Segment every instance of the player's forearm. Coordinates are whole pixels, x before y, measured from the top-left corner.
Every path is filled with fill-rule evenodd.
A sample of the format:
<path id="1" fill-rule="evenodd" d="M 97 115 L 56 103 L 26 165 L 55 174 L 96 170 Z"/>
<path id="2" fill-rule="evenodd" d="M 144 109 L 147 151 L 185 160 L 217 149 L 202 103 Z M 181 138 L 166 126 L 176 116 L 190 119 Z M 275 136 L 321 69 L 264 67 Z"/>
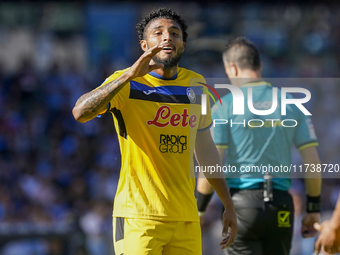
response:
<path id="1" fill-rule="evenodd" d="M 197 191 L 202 194 L 207 195 L 213 193 L 214 189 L 213 188 L 207 179 L 203 176 L 199 176 L 198 180 L 197 181 Z"/>
<path id="2" fill-rule="evenodd" d="M 225 178 L 207 178 L 207 179 L 219 197 L 223 204 L 226 210 L 227 209 L 234 209 L 234 205 L 231 198 Z"/>
<path id="3" fill-rule="evenodd" d="M 203 172 L 207 180 L 199 180 L 200 184 L 197 190 L 203 194 L 209 194 L 215 191 L 221 200 L 226 209 L 229 208 L 234 208 L 234 206 L 230 196 L 227 184 L 224 173 L 220 171 L 216 171 L 212 173 L 208 172 Z M 217 150 L 214 144 L 206 144 L 206 147 L 199 146 L 196 150 L 196 156 L 200 165 L 201 166 L 205 166 L 207 170 L 209 166 L 214 166 L 218 165 L 221 166 L 221 161 Z"/>
<path id="4" fill-rule="evenodd" d="M 130 76 L 128 72 L 126 72 L 116 79 L 104 85 L 97 89 L 87 93 L 80 97 L 77 101 L 72 111 L 74 118 L 78 121 L 83 123 L 94 118 L 94 117 L 105 112 L 108 104 L 111 100 L 123 87 L 126 84 L 131 80 Z"/>

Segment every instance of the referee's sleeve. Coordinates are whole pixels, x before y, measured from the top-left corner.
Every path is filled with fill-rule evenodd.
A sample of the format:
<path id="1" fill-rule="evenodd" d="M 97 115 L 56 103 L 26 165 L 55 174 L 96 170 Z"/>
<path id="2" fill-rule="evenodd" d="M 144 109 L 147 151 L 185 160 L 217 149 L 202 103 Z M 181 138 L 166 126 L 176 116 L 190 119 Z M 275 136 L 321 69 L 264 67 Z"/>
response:
<path id="1" fill-rule="evenodd" d="M 224 101 L 223 105 L 215 104 L 212 109 L 212 119 L 215 120 L 215 125 L 214 125 L 212 130 L 213 134 L 213 138 L 217 148 L 226 149 L 228 148 L 228 130 L 229 120 L 228 116 L 227 105 L 226 106 Z"/>
<path id="2" fill-rule="evenodd" d="M 308 147 L 314 146 L 318 146 L 318 143 L 313 124 L 310 117 L 305 115 L 301 112 L 301 114 L 299 114 L 299 117 L 296 131 L 294 137 L 294 143 L 297 149 L 301 150 Z"/>

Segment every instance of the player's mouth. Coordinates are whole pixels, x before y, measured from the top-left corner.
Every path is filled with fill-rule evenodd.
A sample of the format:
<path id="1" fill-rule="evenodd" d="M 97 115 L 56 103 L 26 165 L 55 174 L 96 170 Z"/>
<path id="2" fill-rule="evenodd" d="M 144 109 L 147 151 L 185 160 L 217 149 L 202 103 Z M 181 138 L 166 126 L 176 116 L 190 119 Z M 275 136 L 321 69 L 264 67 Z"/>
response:
<path id="1" fill-rule="evenodd" d="M 163 49 L 162 51 L 166 53 L 173 53 L 171 52 L 175 51 L 175 47 L 171 45 L 165 45 L 164 44 Z"/>

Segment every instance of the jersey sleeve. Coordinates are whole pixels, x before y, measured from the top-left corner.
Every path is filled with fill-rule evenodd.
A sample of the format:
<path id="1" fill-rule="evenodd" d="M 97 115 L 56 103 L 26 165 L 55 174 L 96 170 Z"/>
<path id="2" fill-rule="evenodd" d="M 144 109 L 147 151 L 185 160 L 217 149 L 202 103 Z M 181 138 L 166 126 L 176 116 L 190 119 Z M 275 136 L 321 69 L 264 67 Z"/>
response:
<path id="1" fill-rule="evenodd" d="M 316 135 L 312 121 L 310 117 L 311 116 L 306 115 L 299 109 L 295 106 L 293 106 L 295 111 L 296 117 L 295 117 L 297 121 L 296 131 L 294 135 L 294 144 L 298 150 L 301 150 L 308 147 L 314 146 L 318 146 L 317 136 Z M 287 96 L 293 98 L 293 96 L 289 94 L 289 96 L 287 93 Z"/>
<path id="2" fill-rule="evenodd" d="M 127 84 L 112 98 L 108 107 L 108 110 L 115 108 L 120 109 L 124 106 L 126 102 L 129 97 L 130 91 L 130 83 Z M 127 69 L 123 70 L 117 71 L 106 79 L 97 89 L 113 81 L 122 75 Z"/>
<path id="3" fill-rule="evenodd" d="M 305 148 L 318 145 L 318 143 L 313 124 L 310 117 L 304 115 L 300 117 L 298 121 L 297 128 L 294 138 L 294 143 L 298 150 L 301 150 Z"/>
<path id="4" fill-rule="evenodd" d="M 213 138 L 217 148 L 226 149 L 228 148 L 228 135 L 226 121 L 229 121 L 228 112 L 226 108 L 227 107 L 226 105 L 220 106 L 222 105 L 215 104 L 212 109 L 212 117 L 214 121 L 213 134 Z M 222 103 L 225 104 L 225 102 Z"/>

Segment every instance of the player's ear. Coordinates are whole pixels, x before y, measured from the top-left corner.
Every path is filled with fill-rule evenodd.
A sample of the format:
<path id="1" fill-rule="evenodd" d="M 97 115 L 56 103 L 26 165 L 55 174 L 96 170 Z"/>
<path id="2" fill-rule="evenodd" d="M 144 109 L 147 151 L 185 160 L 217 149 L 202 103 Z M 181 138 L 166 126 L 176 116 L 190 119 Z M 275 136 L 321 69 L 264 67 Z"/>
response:
<path id="1" fill-rule="evenodd" d="M 229 71 L 230 71 L 232 76 L 234 77 L 238 77 L 237 76 L 239 72 L 238 68 L 233 62 L 229 62 Z"/>
<path id="2" fill-rule="evenodd" d="M 224 63 L 225 71 L 226 73 L 229 78 L 233 78 L 237 76 L 238 72 L 238 69 L 236 65 L 232 62 L 226 62 Z"/>
<path id="3" fill-rule="evenodd" d="M 187 43 L 183 42 L 182 54 L 184 52 L 186 44 Z"/>
<path id="4" fill-rule="evenodd" d="M 142 49 L 144 52 L 148 50 L 148 46 L 146 40 L 141 40 L 140 43 L 140 45 Z"/>

